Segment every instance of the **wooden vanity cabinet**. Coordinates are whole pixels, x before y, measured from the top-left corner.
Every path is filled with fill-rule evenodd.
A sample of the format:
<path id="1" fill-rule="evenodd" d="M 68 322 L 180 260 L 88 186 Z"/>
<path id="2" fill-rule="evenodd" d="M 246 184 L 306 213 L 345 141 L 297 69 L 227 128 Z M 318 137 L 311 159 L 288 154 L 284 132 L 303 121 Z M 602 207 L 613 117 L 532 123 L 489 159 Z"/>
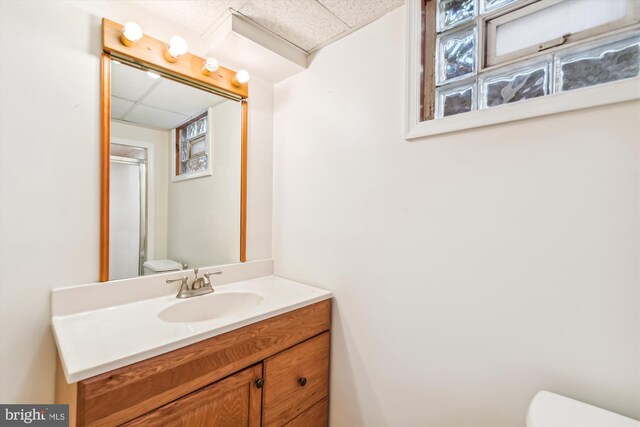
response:
<path id="1" fill-rule="evenodd" d="M 330 324 L 330 300 L 325 300 L 170 352 L 69 385 L 58 375 L 55 403 L 70 403 L 71 425 L 86 426 L 245 426 L 249 427 L 288 426 L 320 427 L 328 424 L 328 391 Z"/>
<path id="2" fill-rule="evenodd" d="M 255 386 L 255 380 L 262 377 L 262 363 L 232 375 L 139 417 L 132 421 L 124 424 L 124 426 L 172 427 L 185 426 L 195 427 L 216 426 L 237 426 L 260 427 L 261 403 L 261 389 Z"/>

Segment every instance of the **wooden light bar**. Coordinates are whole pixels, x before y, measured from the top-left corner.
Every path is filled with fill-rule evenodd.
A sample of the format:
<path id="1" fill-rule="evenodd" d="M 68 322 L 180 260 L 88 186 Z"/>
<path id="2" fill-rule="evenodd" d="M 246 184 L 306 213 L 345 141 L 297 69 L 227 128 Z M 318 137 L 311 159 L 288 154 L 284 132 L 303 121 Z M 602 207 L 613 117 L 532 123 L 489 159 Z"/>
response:
<path id="1" fill-rule="evenodd" d="M 190 81 L 196 85 L 215 89 L 219 93 L 238 99 L 244 99 L 248 97 L 248 83 L 236 87 L 232 84 L 236 71 L 220 66 L 218 70 L 207 75 L 202 73 L 202 69 L 205 59 L 188 52 L 181 56 L 174 62 L 167 61 L 164 54 L 167 47 L 167 43 L 146 35 L 129 47 L 123 44 L 120 37 L 122 33 L 123 25 L 103 18 L 102 23 L 103 50 L 114 57 L 138 64 L 161 72 L 182 80 Z"/>

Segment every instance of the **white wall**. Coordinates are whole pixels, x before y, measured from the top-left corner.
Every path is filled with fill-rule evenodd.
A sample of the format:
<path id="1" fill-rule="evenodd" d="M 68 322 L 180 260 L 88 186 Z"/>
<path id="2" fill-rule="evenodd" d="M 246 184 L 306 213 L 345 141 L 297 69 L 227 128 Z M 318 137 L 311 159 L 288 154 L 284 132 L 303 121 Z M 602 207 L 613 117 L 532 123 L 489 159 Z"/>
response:
<path id="1" fill-rule="evenodd" d="M 168 215 L 168 188 L 170 179 L 168 166 L 170 162 L 169 158 L 170 148 L 170 132 L 166 130 L 153 129 L 121 122 L 111 121 L 111 131 L 112 143 L 114 138 L 124 139 L 128 141 L 141 142 L 153 145 L 154 159 L 153 184 L 156 190 L 148 194 L 148 202 L 154 205 L 153 216 L 151 211 L 147 212 L 149 222 L 148 226 L 150 235 L 149 243 L 153 242 L 153 259 L 165 259 L 167 255 Z M 151 174 L 148 168 L 148 176 L 151 181 Z"/>
<path id="2" fill-rule="evenodd" d="M 187 264 L 190 268 L 239 262 L 240 252 L 240 212 L 241 148 L 241 106 L 239 102 L 228 100 L 213 107 L 209 116 L 212 142 L 212 175 L 169 183 L 169 258 Z"/>
<path id="3" fill-rule="evenodd" d="M 272 257 L 273 167 L 273 130 L 274 94 L 272 85 L 253 79 L 250 83 L 248 106 L 247 191 L 247 260 L 258 260 Z"/>
<path id="4" fill-rule="evenodd" d="M 167 21 L 126 2 L 100 1 L 20 1 L 2 0 L 0 6 L 0 191 L 0 401 L 4 403 L 36 403 L 53 402 L 55 349 L 50 329 L 50 290 L 55 287 L 93 282 L 98 279 L 99 227 L 99 57 L 101 50 L 100 20 L 104 16 L 118 22 L 137 21 L 149 35 L 165 40 L 175 33 L 187 38 L 192 52 L 198 54 L 204 50 L 201 42 L 192 31 Z M 248 259 L 271 257 L 271 137 L 272 89 L 256 80 L 250 83 L 251 98 L 249 108 Z"/>
<path id="5" fill-rule="evenodd" d="M 632 102 L 454 133 L 410 143 L 403 140 L 404 100 L 404 8 L 399 8 L 376 22 L 317 52 L 308 70 L 275 86 L 274 141 L 275 148 L 274 251 L 277 274 L 334 291 L 331 379 L 331 426 L 523 426 L 528 402 L 537 390 L 548 389 L 640 419 L 639 168 L 639 102 Z"/>

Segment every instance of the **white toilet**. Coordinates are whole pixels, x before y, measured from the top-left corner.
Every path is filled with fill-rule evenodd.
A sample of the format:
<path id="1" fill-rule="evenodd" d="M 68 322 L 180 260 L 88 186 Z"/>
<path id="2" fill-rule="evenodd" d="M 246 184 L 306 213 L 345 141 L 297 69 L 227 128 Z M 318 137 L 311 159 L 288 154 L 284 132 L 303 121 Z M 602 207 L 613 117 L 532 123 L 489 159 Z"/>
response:
<path id="1" fill-rule="evenodd" d="M 585 403 L 570 398 L 546 391 L 540 391 L 534 396 L 528 409 L 526 427 L 586 427 L 590 426 L 611 427 L 640 427 L 640 421 L 635 420 Z"/>
<path id="2" fill-rule="evenodd" d="M 182 264 L 173 260 L 167 259 L 161 260 L 151 260 L 144 262 L 143 267 L 144 268 L 143 273 L 145 275 L 149 275 L 169 272 L 182 270 L 183 268 Z"/>

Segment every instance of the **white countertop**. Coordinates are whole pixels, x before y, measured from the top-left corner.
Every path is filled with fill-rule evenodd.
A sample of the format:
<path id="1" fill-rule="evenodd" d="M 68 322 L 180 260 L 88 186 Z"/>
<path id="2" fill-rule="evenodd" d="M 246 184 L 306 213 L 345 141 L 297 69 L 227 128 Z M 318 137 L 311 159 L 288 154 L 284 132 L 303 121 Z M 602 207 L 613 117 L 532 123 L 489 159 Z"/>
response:
<path id="1" fill-rule="evenodd" d="M 166 308 L 184 301 L 176 298 L 174 294 L 152 298 L 75 313 L 58 315 L 54 312 L 52 326 L 63 368 L 68 383 L 72 383 L 198 342 L 298 308 L 331 298 L 331 292 L 274 276 L 268 276 L 214 287 L 215 293 L 191 298 L 201 299 L 224 293 L 247 292 L 257 294 L 263 298 L 260 303 L 244 311 L 240 314 L 196 322 L 172 323 L 161 320 L 157 315 Z"/>

